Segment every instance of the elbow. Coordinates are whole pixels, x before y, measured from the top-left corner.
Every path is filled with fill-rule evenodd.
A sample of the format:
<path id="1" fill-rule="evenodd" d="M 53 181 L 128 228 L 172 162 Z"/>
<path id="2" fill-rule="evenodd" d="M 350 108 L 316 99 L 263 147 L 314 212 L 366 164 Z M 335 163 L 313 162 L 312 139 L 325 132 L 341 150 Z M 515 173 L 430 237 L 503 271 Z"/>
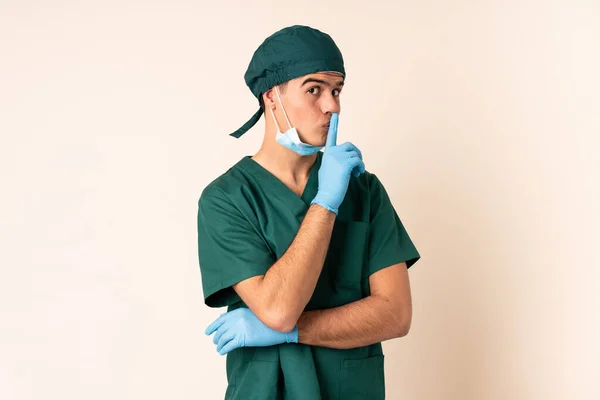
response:
<path id="1" fill-rule="evenodd" d="M 409 334 L 411 324 L 410 321 L 406 321 L 399 324 L 398 325 L 396 332 L 396 337 L 400 338 L 405 336 Z"/>
<path id="2" fill-rule="evenodd" d="M 278 307 L 272 307 L 264 312 L 264 319 L 262 322 L 268 327 L 276 331 L 281 332 L 289 332 L 293 330 L 297 323 L 298 317 L 288 310 L 282 309 Z"/>
<path id="3" fill-rule="evenodd" d="M 297 318 L 293 318 L 286 315 L 282 315 L 272 320 L 270 328 L 276 331 L 283 332 L 291 332 L 297 324 Z"/>
<path id="4" fill-rule="evenodd" d="M 274 325 L 275 327 L 271 329 L 273 329 L 279 332 L 291 332 L 295 327 L 297 323 L 297 321 L 280 321 L 278 324 Z"/>
<path id="5" fill-rule="evenodd" d="M 394 324 L 395 332 L 395 337 L 399 338 L 408 335 L 411 326 L 412 318 L 412 310 L 408 307 L 404 307 L 400 310 L 396 311 L 397 318 L 395 319 L 396 323 Z"/>

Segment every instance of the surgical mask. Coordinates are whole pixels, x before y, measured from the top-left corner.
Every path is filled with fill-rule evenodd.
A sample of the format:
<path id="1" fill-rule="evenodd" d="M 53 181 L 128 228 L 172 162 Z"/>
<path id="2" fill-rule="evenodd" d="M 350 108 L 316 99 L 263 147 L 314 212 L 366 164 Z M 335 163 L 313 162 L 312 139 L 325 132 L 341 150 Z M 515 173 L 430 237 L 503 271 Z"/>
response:
<path id="1" fill-rule="evenodd" d="M 284 133 L 282 133 L 275 117 L 273 109 L 270 109 L 277 129 L 276 141 L 280 144 L 292 151 L 293 151 L 302 156 L 312 155 L 320 151 L 325 146 L 315 146 L 302 142 L 296 130 L 296 128 L 292 127 L 284 108 L 279 95 L 279 91 L 276 85 L 275 89 L 277 96 L 281 105 L 283 113 L 290 128 Z"/>

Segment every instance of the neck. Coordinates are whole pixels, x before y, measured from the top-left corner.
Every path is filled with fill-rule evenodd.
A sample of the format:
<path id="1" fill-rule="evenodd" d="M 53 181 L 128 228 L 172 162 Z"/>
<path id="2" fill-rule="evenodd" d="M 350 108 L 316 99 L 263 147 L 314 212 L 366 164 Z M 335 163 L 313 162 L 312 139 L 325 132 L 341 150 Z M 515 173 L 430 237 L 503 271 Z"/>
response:
<path id="1" fill-rule="evenodd" d="M 306 181 L 318 154 L 307 156 L 302 156 L 288 149 L 276 142 L 275 138 L 276 134 L 276 129 L 271 124 L 267 124 L 263 141 L 259 151 L 251 158 L 256 162 L 275 175 L 287 181 L 295 183 Z"/>

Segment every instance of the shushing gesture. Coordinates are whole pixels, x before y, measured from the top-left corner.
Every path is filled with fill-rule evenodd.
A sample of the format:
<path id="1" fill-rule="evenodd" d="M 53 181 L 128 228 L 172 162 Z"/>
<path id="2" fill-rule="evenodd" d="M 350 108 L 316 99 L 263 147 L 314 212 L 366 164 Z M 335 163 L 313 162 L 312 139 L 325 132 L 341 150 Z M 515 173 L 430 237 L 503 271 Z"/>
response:
<path id="1" fill-rule="evenodd" d="M 331 119 L 324 153 L 318 175 L 319 180 L 318 191 L 311 204 L 318 204 L 327 209 L 337 214 L 338 209 L 345 197 L 349 183 L 351 175 L 358 176 L 365 171 L 365 166 L 362 158 L 362 154 L 356 146 L 349 142 L 337 146 L 337 131 L 339 114 L 333 113 Z"/>

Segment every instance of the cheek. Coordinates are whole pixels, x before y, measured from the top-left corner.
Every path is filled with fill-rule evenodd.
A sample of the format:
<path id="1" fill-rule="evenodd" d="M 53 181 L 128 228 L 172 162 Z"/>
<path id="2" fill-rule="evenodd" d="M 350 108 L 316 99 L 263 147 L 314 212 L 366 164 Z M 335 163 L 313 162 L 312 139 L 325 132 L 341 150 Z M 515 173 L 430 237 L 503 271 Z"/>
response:
<path id="1" fill-rule="evenodd" d="M 296 120 L 298 125 L 303 127 L 308 128 L 312 127 L 319 119 L 319 113 L 316 108 L 307 106 L 296 110 Z"/>
<path id="2" fill-rule="evenodd" d="M 297 98 L 295 102 L 290 103 L 289 110 L 286 108 L 288 115 L 293 126 L 297 127 L 300 130 L 309 134 L 315 130 L 315 126 L 318 126 L 320 122 L 324 120 L 317 98 L 308 96 L 305 98 Z"/>
<path id="3" fill-rule="evenodd" d="M 324 119 L 320 112 L 316 110 L 311 109 L 304 113 L 301 120 L 299 121 L 307 132 L 313 133 L 316 129 L 317 130 L 320 122 Z"/>

